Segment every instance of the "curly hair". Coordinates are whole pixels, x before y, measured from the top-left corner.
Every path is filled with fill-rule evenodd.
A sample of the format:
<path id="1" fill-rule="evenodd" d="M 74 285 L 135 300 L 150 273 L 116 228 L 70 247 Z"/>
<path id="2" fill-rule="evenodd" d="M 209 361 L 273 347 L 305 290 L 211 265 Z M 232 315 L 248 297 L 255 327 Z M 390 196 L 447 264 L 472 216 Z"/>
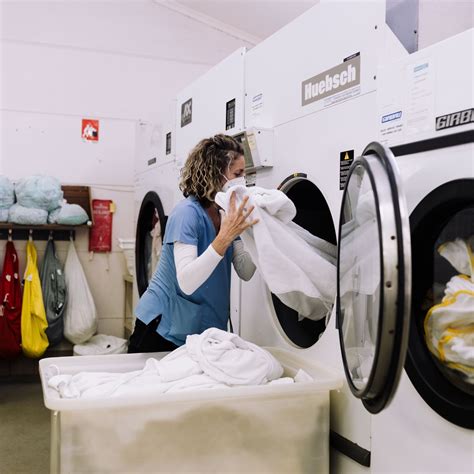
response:
<path id="1" fill-rule="evenodd" d="M 214 201 L 215 195 L 222 189 L 222 178 L 226 171 L 234 160 L 244 154 L 241 144 L 231 137 L 223 134 L 219 134 L 212 137 L 201 140 L 192 150 L 181 172 L 181 179 L 179 187 L 185 197 L 192 195 L 195 196 L 204 207 L 208 207 Z"/>

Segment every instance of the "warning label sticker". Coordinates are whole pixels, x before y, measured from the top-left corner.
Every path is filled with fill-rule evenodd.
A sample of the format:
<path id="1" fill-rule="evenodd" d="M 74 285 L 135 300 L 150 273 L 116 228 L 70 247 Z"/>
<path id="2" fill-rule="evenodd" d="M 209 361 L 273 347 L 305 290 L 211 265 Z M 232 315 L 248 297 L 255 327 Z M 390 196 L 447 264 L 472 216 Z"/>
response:
<path id="1" fill-rule="evenodd" d="M 350 168 L 354 160 L 354 150 L 348 150 L 340 153 L 340 190 L 344 189 L 348 174 Z"/>

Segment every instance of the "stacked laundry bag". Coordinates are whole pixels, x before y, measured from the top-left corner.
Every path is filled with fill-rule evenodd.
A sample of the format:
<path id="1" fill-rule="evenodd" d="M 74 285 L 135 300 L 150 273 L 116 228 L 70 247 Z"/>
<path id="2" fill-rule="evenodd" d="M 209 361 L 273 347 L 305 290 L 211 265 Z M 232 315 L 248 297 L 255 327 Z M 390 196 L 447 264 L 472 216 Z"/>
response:
<path id="1" fill-rule="evenodd" d="M 14 191 L 14 187 L 11 181 L 6 177 L 0 175 L 0 222 L 7 222 L 9 218 L 9 210 L 14 203 L 15 199 Z"/>
<path id="2" fill-rule="evenodd" d="M 95 304 L 72 238 L 69 245 L 64 267 L 57 256 L 52 234 L 47 243 L 41 269 L 37 263 L 37 251 L 31 235 L 26 245 L 26 265 L 22 283 L 19 273 L 19 260 L 11 234 L 6 246 L 3 268 L 0 281 L 0 359 L 13 359 L 22 353 L 28 357 L 39 358 L 44 354 L 47 348 L 58 344 L 65 338 L 75 345 L 74 353 L 79 355 L 91 353 L 100 354 L 127 352 L 127 340 L 96 334 L 98 320 Z M 65 202 L 60 181 L 50 176 L 32 176 L 24 178 L 13 184 L 6 176 L 0 176 L 0 222 L 33 226 L 50 224 L 79 225 L 86 223 L 90 218 L 81 206 Z"/>
<path id="3" fill-rule="evenodd" d="M 90 218 L 84 209 L 76 204 L 69 204 L 64 200 L 60 182 L 56 177 L 37 175 L 24 178 L 13 184 L 8 177 L 0 175 L 0 222 L 8 222 L 23 225 L 42 225 L 46 224 L 79 225 L 86 223 Z"/>

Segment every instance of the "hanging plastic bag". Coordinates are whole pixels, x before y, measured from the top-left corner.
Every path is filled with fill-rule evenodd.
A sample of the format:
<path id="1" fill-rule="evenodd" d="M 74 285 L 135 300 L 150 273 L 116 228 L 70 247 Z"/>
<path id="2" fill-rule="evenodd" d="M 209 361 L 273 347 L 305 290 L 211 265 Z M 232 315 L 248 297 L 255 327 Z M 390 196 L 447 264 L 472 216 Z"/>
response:
<path id="1" fill-rule="evenodd" d="M 51 346 L 59 343 L 63 337 L 64 325 L 63 316 L 66 305 L 66 283 L 63 269 L 61 263 L 56 255 L 54 242 L 51 238 L 47 244 L 40 275 L 48 326 L 46 333 Z"/>
<path id="2" fill-rule="evenodd" d="M 64 336 L 71 342 L 75 344 L 80 344 L 90 339 L 95 333 L 97 329 L 97 319 L 96 308 L 88 284 L 87 280 L 77 254 L 73 241 L 71 240 L 69 247 L 64 269 L 67 289 L 68 293 L 68 301 L 64 315 Z"/>
<path id="3" fill-rule="evenodd" d="M 23 302 L 21 316 L 22 349 L 24 354 L 29 357 L 38 358 L 42 356 L 46 350 L 49 344 L 46 334 L 47 322 L 43 300 L 40 280 L 37 265 L 37 254 L 36 249 L 32 241 L 28 241 L 26 249 L 27 253 L 27 261 L 24 278 Z"/>
<path id="4" fill-rule="evenodd" d="M 19 268 L 18 257 L 13 242 L 8 241 L 6 245 L 6 250 L 2 274 L 0 282 L 0 358 L 13 358 L 21 353 L 21 285 L 18 272 Z"/>

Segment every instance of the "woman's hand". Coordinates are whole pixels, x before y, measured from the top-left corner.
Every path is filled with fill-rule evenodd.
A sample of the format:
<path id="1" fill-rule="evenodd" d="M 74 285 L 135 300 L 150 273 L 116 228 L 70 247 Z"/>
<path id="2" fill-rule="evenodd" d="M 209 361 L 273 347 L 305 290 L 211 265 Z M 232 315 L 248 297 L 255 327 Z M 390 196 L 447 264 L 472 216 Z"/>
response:
<path id="1" fill-rule="evenodd" d="M 226 213 L 221 212 L 221 223 L 220 230 L 216 238 L 212 243 L 214 249 L 222 256 L 224 255 L 226 250 L 241 233 L 254 225 L 258 222 L 258 219 L 249 221 L 247 219 L 255 208 L 252 206 L 247 210 L 245 207 L 248 201 L 249 197 L 245 196 L 242 202 L 238 208 L 236 208 L 236 199 L 235 192 L 232 192 L 230 199 L 228 212 Z"/>

